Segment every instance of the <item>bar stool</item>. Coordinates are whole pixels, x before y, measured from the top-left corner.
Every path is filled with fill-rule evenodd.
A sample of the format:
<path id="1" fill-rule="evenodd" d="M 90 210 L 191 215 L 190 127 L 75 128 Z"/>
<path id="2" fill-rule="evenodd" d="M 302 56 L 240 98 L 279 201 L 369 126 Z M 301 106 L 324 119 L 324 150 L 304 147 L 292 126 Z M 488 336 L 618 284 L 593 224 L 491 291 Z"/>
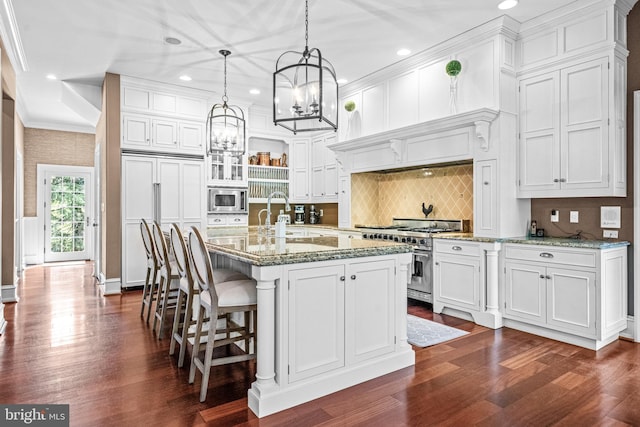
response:
<path id="1" fill-rule="evenodd" d="M 148 324 L 153 303 L 156 299 L 156 295 L 158 278 L 158 274 L 160 270 L 160 266 L 151 231 L 149 226 L 145 219 L 141 219 L 140 228 L 147 261 L 147 268 L 142 298 L 141 310 L 140 315 L 144 317 L 145 306 L 147 309 L 146 321 Z"/>
<path id="2" fill-rule="evenodd" d="M 156 326 L 159 320 L 159 328 L 157 332 L 157 338 L 162 339 L 165 324 L 165 320 L 170 309 L 175 308 L 177 297 L 180 277 L 177 271 L 176 263 L 173 257 L 170 258 L 166 240 L 162 231 L 158 223 L 154 221 L 152 228 L 153 235 L 160 268 L 159 273 L 159 281 L 157 289 L 157 297 L 155 315 L 153 326 L 153 331 L 156 331 Z"/>
<path id="3" fill-rule="evenodd" d="M 196 227 L 192 227 L 188 237 L 188 246 L 193 268 L 193 277 L 200 289 L 199 307 L 197 317 L 189 377 L 189 383 L 194 383 L 196 367 L 202 374 L 202 381 L 199 401 L 203 402 L 206 398 L 211 367 L 224 364 L 255 359 L 257 320 L 257 292 L 255 280 L 238 280 L 219 283 L 215 283 L 210 258 L 201 235 Z M 214 348 L 231 345 L 239 341 L 244 341 L 244 354 L 237 354 L 222 357 L 214 355 Z M 203 333 L 203 324 L 209 320 L 206 345 L 204 352 L 200 352 L 201 337 Z M 243 313 L 243 325 L 238 324 L 233 318 L 233 313 Z M 220 315 L 224 316 L 224 326 L 220 328 L 217 321 Z M 236 354 L 235 350 L 240 351 L 239 346 L 229 350 Z M 216 339 L 217 334 L 222 334 L 223 338 Z M 251 343 L 254 351 L 251 353 Z"/>
<path id="4" fill-rule="evenodd" d="M 183 235 L 177 224 L 173 222 L 170 232 L 170 245 L 175 258 L 177 272 L 180 277 L 180 281 L 172 330 L 169 354 L 173 355 L 175 351 L 175 344 L 179 345 L 178 367 L 183 367 L 187 341 L 195 336 L 196 317 L 192 314 L 194 301 L 198 304 L 199 287 L 195 283 L 193 278 L 191 261 Z M 219 283 L 236 280 L 248 280 L 247 275 L 228 269 L 215 269 L 213 273 L 214 283 Z"/>

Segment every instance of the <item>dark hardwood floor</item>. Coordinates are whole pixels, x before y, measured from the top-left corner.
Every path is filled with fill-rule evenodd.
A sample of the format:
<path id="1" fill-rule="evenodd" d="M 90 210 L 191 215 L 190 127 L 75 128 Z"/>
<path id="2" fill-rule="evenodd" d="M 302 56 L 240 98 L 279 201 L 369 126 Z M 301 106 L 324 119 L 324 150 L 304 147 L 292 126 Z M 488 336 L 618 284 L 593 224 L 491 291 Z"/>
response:
<path id="1" fill-rule="evenodd" d="M 158 340 L 139 315 L 141 291 L 129 291 L 119 296 L 101 297 L 91 276 L 92 264 L 34 266 L 27 269 L 19 291 L 20 303 L 6 305 L 5 314 L 9 322 L 6 333 L 0 338 L 0 403 L 70 403 L 71 426 L 193 426 L 204 425 L 227 426 L 419 426 L 440 425 L 463 426 L 545 426 L 640 425 L 640 345 L 625 341 L 618 341 L 596 352 L 509 329 L 490 330 L 453 317 L 433 314 L 426 305 L 410 304 L 410 313 L 469 331 L 464 337 L 428 348 L 416 348 L 416 365 L 262 419 L 256 418 L 247 407 L 246 394 L 255 373 L 252 362 L 217 367 L 213 370 L 206 402 L 198 402 L 200 376 L 192 386 L 187 383 L 188 368 L 176 368 L 176 358 L 168 355 L 169 338 Z"/>

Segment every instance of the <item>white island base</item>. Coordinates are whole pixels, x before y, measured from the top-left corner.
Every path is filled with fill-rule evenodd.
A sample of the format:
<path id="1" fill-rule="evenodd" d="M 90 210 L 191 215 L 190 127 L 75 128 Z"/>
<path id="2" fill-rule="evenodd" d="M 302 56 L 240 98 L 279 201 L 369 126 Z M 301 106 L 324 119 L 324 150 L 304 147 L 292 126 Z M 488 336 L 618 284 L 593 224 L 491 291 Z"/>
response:
<path id="1" fill-rule="evenodd" d="M 234 251 L 215 245 L 216 239 L 209 239 L 209 249 L 218 266 L 239 267 L 256 280 L 258 293 L 257 351 L 256 379 L 248 393 L 248 407 L 260 418 L 415 364 L 415 354 L 407 339 L 407 285 L 412 254 L 409 247 L 398 246 L 385 242 L 323 237 L 306 240 L 291 239 L 271 256 L 261 254 L 256 250 L 245 255 L 242 250 Z M 315 248 L 311 253 L 307 248 L 311 246 Z"/>

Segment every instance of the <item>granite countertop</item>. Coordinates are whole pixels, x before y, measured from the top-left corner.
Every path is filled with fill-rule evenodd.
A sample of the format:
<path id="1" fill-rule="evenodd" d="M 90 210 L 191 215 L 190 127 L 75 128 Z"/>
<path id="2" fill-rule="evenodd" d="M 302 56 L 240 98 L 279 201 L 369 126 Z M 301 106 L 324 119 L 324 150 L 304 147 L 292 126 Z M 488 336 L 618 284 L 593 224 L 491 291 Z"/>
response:
<path id="1" fill-rule="evenodd" d="M 319 261 L 405 253 L 409 253 L 414 250 L 411 245 L 384 241 L 366 240 L 335 236 L 300 237 L 288 230 L 286 238 L 279 238 L 258 233 L 258 227 L 222 227 L 207 230 L 207 246 L 210 251 L 224 254 L 229 257 L 255 265 L 262 266 L 277 265 Z"/>
<path id="2" fill-rule="evenodd" d="M 493 243 L 492 242 L 526 244 L 533 245 L 565 247 L 595 249 L 605 249 L 631 245 L 626 241 L 611 241 L 550 237 L 530 237 L 524 236 L 520 237 L 500 238 L 496 238 L 474 237 L 472 233 L 447 233 L 445 234 L 435 235 L 434 238 L 441 239 L 463 240 Z"/>

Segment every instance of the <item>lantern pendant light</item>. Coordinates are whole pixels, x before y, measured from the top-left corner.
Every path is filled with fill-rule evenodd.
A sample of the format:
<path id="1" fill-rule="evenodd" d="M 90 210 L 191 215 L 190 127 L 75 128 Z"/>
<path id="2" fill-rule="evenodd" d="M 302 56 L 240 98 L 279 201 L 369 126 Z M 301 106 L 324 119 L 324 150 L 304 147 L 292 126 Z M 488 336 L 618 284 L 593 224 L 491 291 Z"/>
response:
<path id="1" fill-rule="evenodd" d="M 207 155 L 224 152 L 234 155 L 244 155 L 246 144 L 245 137 L 245 122 L 244 113 L 240 107 L 228 105 L 227 88 L 227 56 L 232 53 L 227 50 L 220 50 L 219 52 L 224 58 L 224 94 L 222 98 L 222 104 L 214 104 L 209 113 L 207 119 Z"/>
<path id="2" fill-rule="evenodd" d="M 308 0 L 305 0 L 305 47 L 303 52 L 289 51 L 285 52 L 278 58 L 273 76 L 273 115 L 274 125 L 279 125 L 293 132 L 337 130 L 338 126 L 338 87 L 335 70 L 329 61 L 323 58 L 319 49 L 315 48 L 309 49 L 308 44 Z"/>

